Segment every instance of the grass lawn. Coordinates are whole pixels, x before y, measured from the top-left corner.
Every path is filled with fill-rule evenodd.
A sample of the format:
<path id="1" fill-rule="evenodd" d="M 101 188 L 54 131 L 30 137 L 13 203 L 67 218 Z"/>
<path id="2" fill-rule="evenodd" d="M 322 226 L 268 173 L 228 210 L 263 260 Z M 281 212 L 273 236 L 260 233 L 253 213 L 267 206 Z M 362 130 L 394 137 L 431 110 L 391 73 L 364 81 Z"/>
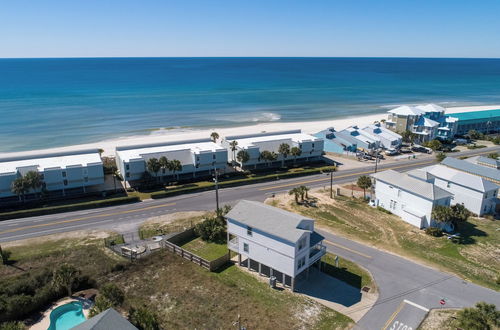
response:
<path id="1" fill-rule="evenodd" d="M 360 289 L 366 286 L 371 288 L 370 292 L 374 292 L 375 288 L 375 284 L 369 272 L 359 266 L 355 263 L 343 258 L 339 258 L 339 268 L 335 267 L 335 262 L 334 255 L 328 253 L 321 259 L 325 264 L 323 269 L 326 273 L 347 283 L 355 287 Z"/>
<path id="2" fill-rule="evenodd" d="M 498 272 L 500 268 L 500 251 L 497 246 L 500 241 L 500 222 L 479 218 L 472 218 L 458 230 L 464 239 L 463 244 L 457 244 L 452 242 L 445 237 L 431 237 L 420 230 L 406 223 L 398 217 L 370 207 L 361 200 L 344 197 L 337 197 L 333 202 L 330 198 L 327 191 L 319 190 L 309 194 L 313 198 L 318 199 L 317 207 L 308 207 L 304 205 L 296 205 L 290 196 L 279 196 L 279 201 L 274 201 L 274 205 L 317 219 L 317 225 L 338 234 L 360 242 L 374 246 L 456 274 L 461 277 L 496 290 L 500 290 L 500 277 Z"/>
<path id="3" fill-rule="evenodd" d="M 287 291 L 273 290 L 265 283 L 231 265 L 212 273 L 176 255 L 166 251 L 159 251 L 147 257 L 131 263 L 113 254 L 103 247 L 102 241 L 89 241 L 84 245 L 80 244 L 80 240 L 56 240 L 12 248 L 13 256 L 18 261 L 12 266 L 0 266 L 0 294 L 12 295 L 24 288 L 21 284 L 33 278 L 39 278 L 42 271 L 47 283 L 43 290 L 50 288 L 50 274 L 60 263 L 69 263 L 81 270 L 81 275 L 91 278 L 86 282 L 96 287 L 112 282 L 125 291 L 125 302 L 117 309 L 125 313 L 132 307 L 145 306 L 156 314 L 163 329 L 231 329 L 239 313 L 243 325 L 250 329 L 344 329 L 354 326 L 351 319 L 314 301 Z M 36 290 L 27 295 L 39 295 Z"/>
<path id="4" fill-rule="evenodd" d="M 192 240 L 181 245 L 181 247 L 209 261 L 214 260 L 228 253 L 227 243 L 220 243 L 208 242 L 204 241 L 199 237 Z"/>

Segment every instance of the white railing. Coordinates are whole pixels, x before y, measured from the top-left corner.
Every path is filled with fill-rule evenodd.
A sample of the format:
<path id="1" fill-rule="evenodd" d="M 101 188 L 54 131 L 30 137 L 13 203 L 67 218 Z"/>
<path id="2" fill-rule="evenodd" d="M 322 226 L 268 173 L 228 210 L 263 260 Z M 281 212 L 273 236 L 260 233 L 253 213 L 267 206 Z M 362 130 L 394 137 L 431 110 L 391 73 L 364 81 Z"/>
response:
<path id="1" fill-rule="evenodd" d="M 232 251 L 238 252 L 239 250 L 238 237 L 235 237 L 229 241 L 228 244 L 229 249 L 234 250 Z"/>
<path id="2" fill-rule="evenodd" d="M 309 262 L 309 264 L 312 264 L 317 261 L 324 255 L 326 254 L 326 246 L 320 245 L 318 246 L 316 246 L 310 249 Z"/>

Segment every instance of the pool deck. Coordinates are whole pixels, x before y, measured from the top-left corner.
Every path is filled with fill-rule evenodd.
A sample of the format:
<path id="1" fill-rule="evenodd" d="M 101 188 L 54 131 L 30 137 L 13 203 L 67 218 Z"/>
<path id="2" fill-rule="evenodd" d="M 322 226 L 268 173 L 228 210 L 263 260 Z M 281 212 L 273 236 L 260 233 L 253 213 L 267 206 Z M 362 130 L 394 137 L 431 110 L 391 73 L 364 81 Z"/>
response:
<path id="1" fill-rule="evenodd" d="M 43 315 L 40 320 L 40 321 L 32 325 L 29 329 L 30 330 L 46 330 L 49 328 L 50 324 L 50 313 L 56 308 L 62 305 L 69 303 L 69 302 L 78 301 L 83 303 L 84 299 L 77 297 L 73 297 L 69 298 L 67 297 L 60 300 L 55 303 L 48 309 L 44 312 L 43 311 Z M 83 311 L 85 318 L 88 319 L 89 312 L 89 308 L 84 306 Z"/>

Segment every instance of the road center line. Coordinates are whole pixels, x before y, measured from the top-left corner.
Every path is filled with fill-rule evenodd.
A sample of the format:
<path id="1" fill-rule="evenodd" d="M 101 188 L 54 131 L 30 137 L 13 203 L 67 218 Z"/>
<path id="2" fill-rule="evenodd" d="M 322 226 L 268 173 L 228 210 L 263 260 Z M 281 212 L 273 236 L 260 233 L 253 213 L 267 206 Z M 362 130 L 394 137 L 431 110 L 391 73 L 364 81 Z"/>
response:
<path id="1" fill-rule="evenodd" d="M 325 243 L 331 245 L 348 251 L 359 255 L 369 259 L 372 259 L 373 257 L 355 250 L 351 249 L 336 243 L 334 243 L 328 240 L 324 240 Z"/>
<path id="2" fill-rule="evenodd" d="M 167 203 L 169 204 L 164 204 L 135 209 L 103 214 L 96 215 L 83 217 L 74 219 L 58 221 L 48 223 L 33 225 L 26 226 L 7 230 L 1 231 L 0 235 L 3 234 L 15 232 L 23 230 L 43 227 L 60 224 L 69 223 L 86 220 L 100 218 L 109 216 L 118 215 L 137 212 L 141 212 L 144 210 L 152 209 L 169 206 L 175 205 L 177 203 Z"/>

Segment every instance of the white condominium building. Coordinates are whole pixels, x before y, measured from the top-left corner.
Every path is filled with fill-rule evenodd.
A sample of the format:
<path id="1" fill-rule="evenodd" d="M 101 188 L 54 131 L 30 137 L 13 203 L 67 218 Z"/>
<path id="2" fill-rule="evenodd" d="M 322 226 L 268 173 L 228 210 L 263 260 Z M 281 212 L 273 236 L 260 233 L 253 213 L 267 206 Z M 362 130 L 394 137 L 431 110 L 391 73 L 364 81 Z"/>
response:
<path id="1" fill-rule="evenodd" d="M 243 167 L 257 167 L 266 165 L 271 166 L 279 165 L 283 162 L 291 162 L 305 160 L 313 160 L 320 159 L 323 153 L 324 145 L 323 139 L 307 134 L 302 133 L 301 130 L 292 130 L 246 135 L 232 136 L 228 136 L 222 139 L 221 144 L 227 149 L 229 161 L 237 163 Z M 300 155 L 295 155 L 289 154 L 285 156 L 279 152 L 280 145 L 287 144 L 290 150 L 295 147 L 300 150 Z M 238 161 L 238 152 L 246 151 L 249 158 L 245 163 Z M 261 156 L 264 151 L 272 152 L 276 156 L 274 160 L 266 160 Z M 237 143 L 234 149 L 230 144 L 234 141 Z"/>
<path id="2" fill-rule="evenodd" d="M 0 197 L 10 197 L 15 195 L 11 190 L 12 182 L 17 178 L 25 175 L 31 171 L 39 173 L 42 180 L 42 187 L 36 191 L 31 190 L 27 193 L 34 193 L 44 189 L 49 192 L 60 191 L 62 195 L 72 192 L 85 192 L 87 187 L 96 186 L 104 183 L 104 178 L 103 165 L 99 153 L 97 149 L 84 150 L 53 153 L 39 153 L 33 152 L 27 153 L 23 156 L 15 156 L 11 157 L 7 156 L 0 158 Z"/>
<path id="3" fill-rule="evenodd" d="M 219 145 L 212 142 L 211 140 L 204 139 L 202 140 L 189 140 L 150 144 L 116 147 L 116 161 L 118 169 L 126 182 L 134 181 L 143 179 L 145 172 L 149 172 L 153 177 L 162 176 L 196 177 L 197 176 L 209 175 L 215 169 L 225 169 L 227 162 L 227 150 Z M 166 157 L 168 161 L 178 160 L 181 165 L 181 169 L 176 171 L 172 171 L 167 168 L 160 168 L 158 172 L 154 173 L 148 170 L 147 163 L 149 159 L 154 158 L 159 159 L 162 157 Z"/>

